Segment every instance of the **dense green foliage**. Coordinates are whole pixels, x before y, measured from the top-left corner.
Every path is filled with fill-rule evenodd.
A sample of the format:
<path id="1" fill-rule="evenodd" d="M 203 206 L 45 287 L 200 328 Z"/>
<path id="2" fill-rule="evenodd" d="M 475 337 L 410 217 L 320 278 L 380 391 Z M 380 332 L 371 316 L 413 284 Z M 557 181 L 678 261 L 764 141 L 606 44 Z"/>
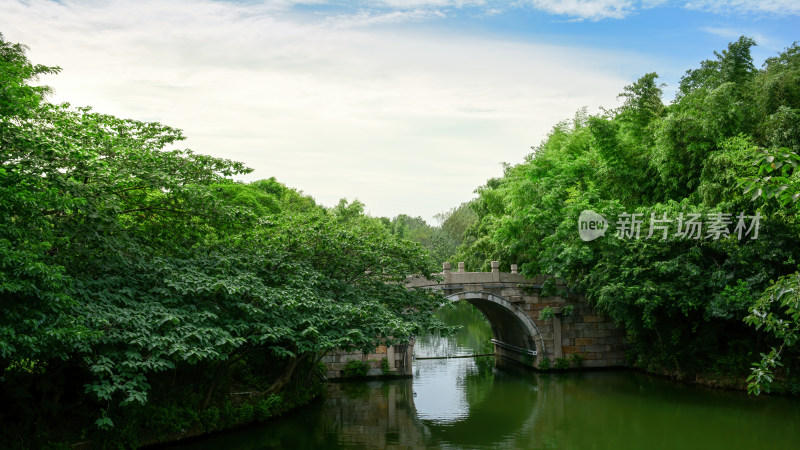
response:
<path id="1" fill-rule="evenodd" d="M 82 108 L 46 103 L 47 90 L 30 84 L 38 75 L 58 72 L 59 68 L 31 65 L 22 46 L 0 40 L 0 309 L 0 391 L 5 409 L 0 414 L 4 432 L 0 446 L 40 446 L 57 415 L 69 408 L 91 413 L 98 428 L 109 429 L 144 406 L 170 407 L 161 399 L 151 400 L 151 392 L 172 392 L 164 386 L 185 385 L 196 395 L 190 409 L 197 415 L 223 400 L 233 381 L 266 398 L 296 384 L 308 385 L 321 355 L 334 348 L 366 350 L 443 326 L 430 312 L 442 303 L 440 296 L 406 289 L 402 283 L 408 275 L 429 274 L 432 263 L 421 245 L 396 237 L 380 219 L 369 218 L 354 204 L 327 209 L 273 179 L 244 184 L 230 178 L 251 171 L 240 163 L 167 148 L 184 138 L 180 131 L 160 124 L 121 119 Z M 243 376 L 257 368 L 259 376 Z"/>
<path id="2" fill-rule="evenodd" d="M 402 214 L 390 220 L 386 218 L 382 219 L 388 228 L 397 236 L 417 242 L 429 251 L 431 258 L 435 263 L 435 267 L 431 267 L 431 272 L 440 272 L 442 268 L 441 264 L 448 261 L 462 243 L 467 228 L 474 223 L 477 217 L 473 210 L 469 206 L 468 202 L 438 214 L 434 218 L 440 222 L 439 226 L 432 226 L 420 217 L 412 217 Z"/>
<path id="3" fill-rule="evenodd" d="M 763 390 L 769 390 L 774 379 L 774 371 L 777 367 L 785 365 L 781 362 L 781 356 L 786 349 L 791 353 L 800 338 L 800 273 L 796 272 L 780 278 L 767 289 L 756 302 L 745 321 L 757 329 L 762 328 L 779 342 L 766 353 L 761 353 L 761 360 L 755 364 L 749 378 L 748 391 L 757 395 Z M 800 209 L 800 178 L 797 171 L 800 160 L 797 151 L 782 148 L 778 150 L 764 150 L 756 161 L 759 166 L 758 176 L 743 179 L 740 184 L 745 185 L 745 193 L 753 191 L 753 199 L 760 197 L 775 198 L 785 207 Z"/>
<path id="4" fill-rule="evenodd" d="M 794 359 L 800 337 L 800 279 L 796 273 L 800 256 L 800 170 L 800 48 L 796 44 L 756 69 L 749 52 L 755 42 L 744 37 L 682 77 L 675 100 L 665 106 L 656 73 L 647 74 L 621 92 L 622 107 L 592 116 L 579 111 L 573 120 L 560 123 L 523 163 L 507 167 L 504 176 L 479 188 L 477 199 L 440 215 L 438 228 L 405 214 L 391 220 L 365 217 L 362 203 L 343 201 L 330 209 L 272 179 L 246 184 L 232 178 L 251 171 L 240 163 L 169 148 L 184 138 L 178 129 L 45 102 L 48 88 L 32 85 L 39 75 L 59 73 L 59 68 L 30 64 L 21 45 L 7 42 L 0 37 L 0 390 L 1 446 L 34 448 L 54 439 L 78 439 L 71 431 L 84 429 L 85 438 L 129 446 L 141 441 L 140 428 L 150 428 L 155 440 L 188 428 L 206 430 L 269 417 L 309 398 L 320 358 L 330 349 L 366 350 L 446 326 L 430 312 L 443 304 L 440 296 L 403 287 L 407 276 L 437 272 L 444 260 L 465 261 L 471 270 L 488 270 L 490 260 L 519 264 L 524 274 L 549 273 L 560 277 L 627 329 L 634 365 L 683 377 L 698 373 L 739 374 L 763 354 L 752 374 L 751 392 L 767 388 L 776 375 L 789 382 L 800 367 Z M 607 217 L 610 227 L 605 236 L 587 243 L 578 235 L 578 218 L 587 209 Z M 695 213 L 705 226 L 695 239 L 686 225 Z M 641 233 L 625 233 L 625 227 L 638 217 Z M 247 392 L 247 400 L 231 400 L 231 391 Z"/>
<path id="5" fill-rule="evenodd" d="M 621 92 L 622 106 L 594 116 L 580 110 L 573 120 L 559 123 L 522 163 L 507 168 L 502 178 L 489 180 L 472 205 L 479 218 L 469 229 L 456 257 L 472 270 L 488 270 L 489 261 L 498 260 L 506 267 L 517 262 L 525 274 L 555 274 L 626 328 L 632 348 L 631 359 L 636 366 L 684 377 L 699 373 L 741 376 L 758 356 L 780 340 L 784 352 L 796 350 L 798 316 L 795 296 L 778 311 L 788 278 L 767 292 L 756 313 L 779 320 L 785 333 L 768 324 L 764 335 L 743 323 L 771 281 L 795 272 L 800 261 L 800 226 L 798 222 L 796 161 L 800 143 L 800 48 L 797 43 L 756 70 L 749 51 L 755 42 L 744 36 L 698 68 L 687 71 L 671 104 L 664 104 L 655 72 L 644 76 Z M 593 210 L 607 219 L 609 228 L 603 237 L 585 243 L 578 234 L 578 219 L 583 210 Z M 791 357 L 783 376 L 794 374 L 799 367 Z M 688 227 L 691 217 L 703 225 L 699 232 Z M 634 220 L 641 221 L 639 234 L 630 228 Z M 757 164 L 766 161 L 771 174 Z M 760 216 L 757 237 L 754 216 Z"/>

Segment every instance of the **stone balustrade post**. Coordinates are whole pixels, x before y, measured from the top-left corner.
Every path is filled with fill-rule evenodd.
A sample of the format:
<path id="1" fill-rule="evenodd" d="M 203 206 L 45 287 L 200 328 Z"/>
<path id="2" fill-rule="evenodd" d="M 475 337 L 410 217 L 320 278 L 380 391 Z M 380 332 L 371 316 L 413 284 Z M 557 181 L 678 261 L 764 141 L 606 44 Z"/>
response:
<path id="1" fill-rule="evenodd" d="M 443 270 L 444 282 L 450 284 L 452 281 L 451 262 L 444 262 L 443 265 Z"/>
<path id="2" fill-rule="evenodd" d="M 499 261 L 491 261 L 491 265 L 492 281 L 497 282 L 501 281 L 500 280 Z"/>
<path id="3" fill-rule="evenodd" d="M 465 263 L 463 262 L 458 262 L 458 273 L 464 273 L 465 271 Z"/>

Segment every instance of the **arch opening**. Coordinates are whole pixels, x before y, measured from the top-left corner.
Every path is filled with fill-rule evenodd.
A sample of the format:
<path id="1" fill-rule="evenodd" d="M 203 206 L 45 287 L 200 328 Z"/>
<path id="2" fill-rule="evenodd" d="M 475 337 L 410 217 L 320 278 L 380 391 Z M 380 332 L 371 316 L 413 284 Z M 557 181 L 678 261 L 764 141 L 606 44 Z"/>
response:
<path id="1" fill-rule="evenodd" d="M 544 353 L 544 343 L 541 334 L 532 319 L 522 310 L 514 304 L 502 297 L 491 293 L 479 291 L 457 292 L 445 297 L 452 301 L 468 301 L 482 312 L 490 324 L 495 341 L 495 351 L 498 356 L 526 365 L 538 365 L 541 357 Z M 536 356 L 531 355 L 531 351 L 535 352 Z"/>

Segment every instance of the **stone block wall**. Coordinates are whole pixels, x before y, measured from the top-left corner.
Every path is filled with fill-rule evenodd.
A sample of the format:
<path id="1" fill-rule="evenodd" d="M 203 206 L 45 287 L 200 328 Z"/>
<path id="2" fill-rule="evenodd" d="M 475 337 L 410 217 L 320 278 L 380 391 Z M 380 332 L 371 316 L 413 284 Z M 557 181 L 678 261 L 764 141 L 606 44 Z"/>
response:
<path id="1" fill-rule="evenodd" d="M 582 358 L 582 367 L 616 367 L 625 365 L 625 352 L 627 348 L 627 342 L 624 331 L 609 318 L 597 312 L 582 296 L 552 297 L 539 298 L 536 294 L 527 297 L 528 313 L 542 333 L 546 349 L 546 356 L 552 361 L 561 358 L 570 358 L 577 354 Z M 541 320 L 539 316 L 542 310 L 549 306 L 557 313 L 550 320 Z M 572 307 L 572 314 L 564 314 L 568 306 Z"/>
<path id="2" fill-rule="evenodd" d="M 407 376 L 412 376 L 412 370 L 411 357 L 413 349 L 413 338 L 411 343 L 407 345 L 383 346 L 385 345 L 378 346 L 373 353 L 365 354 L 360 351 L 355 352 L 335 351 L 323 357 L 322 361 L 326 366 L 326 377 L 329 379 L 345 378 L 344 370 L 348 362 L 355 360 L 366 362 L 369 366 L 369 370 L 366 376 L 382 376 L 386 375 Z M 393 373 L 385 374 L 382 368 L 382 361 L 385 357 L 388 360 L 390 369 Z"/>

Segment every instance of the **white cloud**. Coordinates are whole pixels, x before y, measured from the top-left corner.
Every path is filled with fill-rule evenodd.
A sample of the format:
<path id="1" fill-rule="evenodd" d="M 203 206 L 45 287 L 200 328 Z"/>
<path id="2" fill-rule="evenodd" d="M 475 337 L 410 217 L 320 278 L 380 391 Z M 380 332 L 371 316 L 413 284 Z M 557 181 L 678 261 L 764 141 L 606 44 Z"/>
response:
<path id="1" fill-rule="evenodd" d="M 727 14 L 731 13 L 744 14 L 767 14 L 779 16 L 792 15 L 800 15 L 800 3 L 796 0 L 698 0 L 687 2 L 685 8 L 705 11 L 720 14 Z"/>
<path id="2" fill-rule="evenodd" d="M 325 20 L 334 27 L 343 28 L 349 28 L 380 25 L 395 24 L 426 21 L 432 19 L 441 19 L 446 17 L 446 14 L 438 10 L 418 9 L 404 11 L 393 11 L 381 13 L 362 10 L 354 14 L 345 14 L 329 17 Z"/>
<path id="3" fill-rule="evenodd" d="M 379 5 L 393 8 L 406 9 L 431 8 L 436 8 L 451 7 L 460 8 L 474 6 L 484 6 L 495 1 L 492 0 L 366 0 L 364 4 Z"/>
<path id="4" fill-rule="evenodd" d="M 628 54 L 419 31 L 415 29 L 341 28 L 342 23 L 296 18 L 272 5 L 239 4 L 206 0 L 97 2 L 28 0 L 24 3 L 6 1 L 0 5 L 0 27 L 8 40 L 29 44 L 33 62 L 63 66 L 63 73 L 41 80 L 55 87 L 57 100 L 92 105 L 99 111 L 137 119 L 157 121 L 183 129 L 189 138 L 185 145 L 201 153 L 243 161 L 256 170 L 252 178 L 275 177 L 314 196 L 323 204 L 334 204 L 340 197 L 360 198 L 374 215 L 393 216 L 402 212 L 429 218 L 470 198 L 473 188 L 502 173 L 500 161 L 517 162 L 560 120 L 570 117 L 580 106 L 615 106 L 617 93 L 635 74 L 647 72 L 648 62 Z"/>
<path id="5" fill-rule="evenodd" d="M 726 27 L 703 27 L 701 30 L 713 35 L 720 36 L 733 42 L 742 36 L 748 36 L 753 38 L 759 46 L 763 46 L 772 45 L 772 40 L 761 33 L 748 30 Z"/>
<path id="6" fill-rule="evenodd" d="M 530 3 L 536 8 L 552 14 L 563 15 L 575 18 L 592 20 L 611 19 L 623 19 L 635 10 L 634 2 L 627 0 L 530 0 Z"/>
<path id="7" fill-rule="evenodd" d="M 648 9 L 665 6 L 682 7 L 692 10 L 698 10 L 725 15 L 733 13 L 745 15 L 752 14 L 765 14 L 777 16 L 791 16 L 800 14 L 800 3 L 796 0 L 695 0 L 687 1 L 661 0 L 521 0 L 514 2 L 495 0 L 381 0 L 364 2 L 363 6 L 390 8 L 394 10 L 462 8 L 467 7 L 483 8 L 485 15 L 491 15 L 499 11 L 525 7 L 531 7 L 550 14 L 568 17 L 573 20 L 587 20 L 596 21 L 608 19 L 623 19 L 641 9 Z"/>
<path id="8" fill-rule="evenodd" d="M 398 9 L 447 8 L 482 7 L 488 12 L 499 9 L 517 8 L 527 5 L 548 13 L 558 15 L 565 15 L 580 18 L 594 20 L 609 18 L 619 19 L 624 17 L 634 10 L 634 3 L 641 3 L 648 5 L 655 3 L 661 3 L 666 0 L 643 0 L 639 2 L 628 0 L 525 0 L 514 2 L 495 0 L 380 0 L 380 1 L 365 2 L 373 6 L 378 5 Z"/>
<path id="9" fill-rule="evenodd" d="M 635 2 L 628 0 L 524 0 L 513 2 L 494 0 L 381 0 L 364 3 L 372 7 L 386 7 L 396 10 L 415 10 L 475 7 L 483 9 L 483 14 L 489 16 L 511 9 L 531 7 L 550 14 L 564 16 L 580 20 L 622 19 L 635 10 Z M 641 2 L 647 5 L 664 0 L 645 0 Z"/>
<path id="10" fill-rule="evenodd" d="M 652 8 L 663 5 L 670 2 L 668 1 L 670 0 L 642 0 L 641 2 L 642 8 Z"/>

